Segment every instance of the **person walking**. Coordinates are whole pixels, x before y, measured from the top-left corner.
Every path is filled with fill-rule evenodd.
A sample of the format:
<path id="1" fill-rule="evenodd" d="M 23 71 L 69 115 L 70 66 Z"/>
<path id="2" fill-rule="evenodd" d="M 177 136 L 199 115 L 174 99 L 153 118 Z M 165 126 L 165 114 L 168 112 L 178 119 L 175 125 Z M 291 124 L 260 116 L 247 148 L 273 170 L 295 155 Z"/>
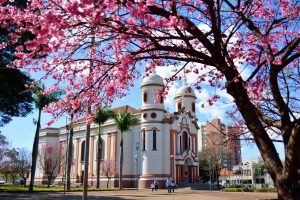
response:
<path id="1" fill-rule="evenodd" d="M 175 180 L 171 178 L 172 188 L 173 194 L 176 186 Z"/>
<path id="2" fill-rule="evenodd" d="M 153 192 L 155 188 L 155 184 L 153 182 L 150 186 L 150 188 L 152 191 Z"/>
<path id="3" fill-rule="evenodd" d="M 155 191 L 158 191 L 158 181 L 155 179 L 154 181 Z"/>
<path id="4" fill-rule="evenodd" d="M 167 181 L 166 182 L 166 186 L 168 190 L 168 193 L 171 193 L 172 187 L 172 181 L 171 177 L 168 177 Z"/>

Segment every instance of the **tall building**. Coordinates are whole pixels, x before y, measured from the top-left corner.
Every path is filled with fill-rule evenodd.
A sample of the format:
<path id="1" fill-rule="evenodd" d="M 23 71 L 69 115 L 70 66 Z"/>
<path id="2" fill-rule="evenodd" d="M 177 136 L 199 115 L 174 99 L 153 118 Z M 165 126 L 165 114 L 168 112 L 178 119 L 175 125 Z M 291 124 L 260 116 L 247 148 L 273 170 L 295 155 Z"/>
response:
<path id="1" fill-rule="evenodd" d="M 165 181 L 169 176 L 175 179 L 177 183 L 184 182 L 194 183 L 198 177 L 197 134 L 199 129 L 195 115 L 196 111 L 195 103 L 196 97 L 192 89 L 187 85 L 185 77 L 181 88 L 179 88 L 175 96 L 174 101 L 176 111 L 172 113 L 167 112 L 162 101 L 156 101 L 157 96 L 155 91 L 160 90 L 164 87 L 164 81 L 154 72 L 149 76 L 144 78 L 141 87 L 142 97 L 136 99 L 142 100 L 142 105 L 141 110 L 126 106 L 113 109 L 130 112 L 139 119 L 139 123 L 124 133 L 124 144 L 123 187 L 130 187 L 149 188 L 150 184 L 156 179 L 161 183 L 160 187 L 164 187 Z M 73 184 L 82 184 L 83 178 L 86 126 L 85 119 L 83 119 L 74 124 L 74 137 L 73 141 L 74 147 L 72 171 L 71 175 Z M 120 149 L 119 144 L 120 133 L 113 120 L 108 120 L 102 127 L 102 132 L 103 160 L 111 160 L 117 163 L 118 168 L 119 153 Z M 47 144 L 61 144 L 62 147 L 66 148 L 68 130 L 64 127 L 58 128 L 47 128 L 40 130 L 39 137 L 40 137 L 39 148 Z M 91 126 L 89 166 L 89 178 L 88 183 L 95 186 L 96 178 L 96 149 L 98 141 L 97 130 L 98 126 L 94 122 Z M 44 173 L 38 166 L 35 176 L 37 182 L 46 180 Z M 111 186 L 118 186 L 118 174 L 115 174 L 111 180 Z M 101 185 L 106 186 L 107 178 L 101 173 Z M 64 173 L 62 169 L 60 173 L 56 180 L 62 180 Z"/>
<path id="2" fill-rule="evenodd" d="M 213 147 L 219 150 L 223 149 L 224 153 L 223 157 L 222 162 L 223 167 L 231 168 L 233 166 L 238 165 L 241 161 L 241 146 L 239 138 L 240 132 L 239 127 L 228 126 L 222 123 L 220 119 L 213 119 L 212 121 L 208 122 L 204 125 L 200 125 L 200 130 L 198 136 L 198 142 L 199 147 L 198 151 L 202 151 L 206 148 L 210 148 Z"/>

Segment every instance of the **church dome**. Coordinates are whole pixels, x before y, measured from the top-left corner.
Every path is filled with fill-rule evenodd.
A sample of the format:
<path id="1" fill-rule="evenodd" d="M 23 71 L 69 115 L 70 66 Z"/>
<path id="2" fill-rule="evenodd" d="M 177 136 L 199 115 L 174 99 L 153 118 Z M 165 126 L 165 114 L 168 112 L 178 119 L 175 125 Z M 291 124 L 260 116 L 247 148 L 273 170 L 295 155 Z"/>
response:
<path id="1" fill-rule="evenodd" d="M 190 96 L 195 96 L 195 94 L 192 88 L 188 86 L 183 86 L 179 88 L 176 93 L 175 98 L 177 97 Z"/>
<path id="2" fill-rule="evenodd" d="M 153 69 L 153 72 L 148 76 L 144 78 L 142 82 L 141 87 L 148 85 L 159 85 L 164 86 L 164 83 L 162 78 L 158 75 L 157 75 L 155 71 Z"/>
<path id="3" fill-rule="evenodd" d="M 177 91 L 175 95 L 175 99 L 177 97 L 190 96 L 194 96 L 195 98 L 195 94 L 193 90 L 190 86 L 187 85 L 187 80 L 185 75 L 183 78 L 183 84 Z"/>

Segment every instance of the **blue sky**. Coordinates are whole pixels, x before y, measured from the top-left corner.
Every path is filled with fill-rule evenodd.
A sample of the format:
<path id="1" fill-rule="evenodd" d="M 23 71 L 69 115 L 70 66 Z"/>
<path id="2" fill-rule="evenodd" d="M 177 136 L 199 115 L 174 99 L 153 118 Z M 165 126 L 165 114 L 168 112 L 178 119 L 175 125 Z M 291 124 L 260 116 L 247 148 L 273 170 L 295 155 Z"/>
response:
<path id="1" fill-rule="evenodd" d="M 35 126 L 33 123 L 33 118 L 37 118 L 37 112 L 35 109 L 33 113 L 24 118 L 13 118 L 13 121 L 5 126 L 0 128 L 0 130 L 8 139 L 12 147 L 21 148 L 25 147 L 31 150 L 35 131 Z M 228 108 L 228 104 L 224 103 L 226 98 L 230 98 L 224 92 L 223 97 L 223 101 L 218 102 L 214 105 L 201 108 L 200 104 L 206 101 L 209 96 L 210 91 L 208 89 L 199 94 L 200 93 L 195 92 L 198 98 L 196 107 L 197 109 L 196 113 L 200 123 L 205 123 L 205 122 L 214 118 L 219 117 L 223 122 L 227 122 L 225 115 L 226 108 Z M 135 87 L 130 89 L 127 96 L 122 99 L 117 99 L 113 105 L 113 107 L 116 107 L 124 105 L 129 105 L 135 108 L 141 108 L 141 93 L 140 89 L 141 79 L 135 80 Z M 250 157 L 261 156 L 255 144 L 242 144 L 242 159 L 245 160 Z M 170 91 L 171 95 L 165 102 L 165 108 L 171 112 L 174 111 L 173 96 L 177 89 L 181 86 L 181 82 L 176 82 L 172 87 Z M 44 113 L 42 115 L 42 122 L 41 124 L 42 128 L 46 127 L 46 123 L 51 120 L 51 115 Z M 57 127 L 65 125 L 66 121 L 65 117 L 54 123 L 53 127 Z M 283 157 L 283 145 L 279 144 L 275 144 L 281 157 Z M 169 71 L 164 69 L 160 69 L 157 73 L 163 76 Z M 193 82 L 192 77 L 188 77 L 188 82 Z"/>

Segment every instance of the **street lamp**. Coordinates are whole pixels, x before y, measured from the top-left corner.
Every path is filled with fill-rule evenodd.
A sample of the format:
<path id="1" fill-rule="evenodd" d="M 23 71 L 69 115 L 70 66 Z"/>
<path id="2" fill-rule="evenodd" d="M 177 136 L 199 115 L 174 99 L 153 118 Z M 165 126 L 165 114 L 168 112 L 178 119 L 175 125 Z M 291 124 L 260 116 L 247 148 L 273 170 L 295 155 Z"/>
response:
<path id="1" fill-rule="evenodd" d="M 139 175 L 139 168 L 138 163 L 139 165 L 138 161 L 139 149 L 139 143 L 137 140 L 136 145 L 136 186 L 138 191 L 138 185 L 139 177 L 138 179 Z"/>

